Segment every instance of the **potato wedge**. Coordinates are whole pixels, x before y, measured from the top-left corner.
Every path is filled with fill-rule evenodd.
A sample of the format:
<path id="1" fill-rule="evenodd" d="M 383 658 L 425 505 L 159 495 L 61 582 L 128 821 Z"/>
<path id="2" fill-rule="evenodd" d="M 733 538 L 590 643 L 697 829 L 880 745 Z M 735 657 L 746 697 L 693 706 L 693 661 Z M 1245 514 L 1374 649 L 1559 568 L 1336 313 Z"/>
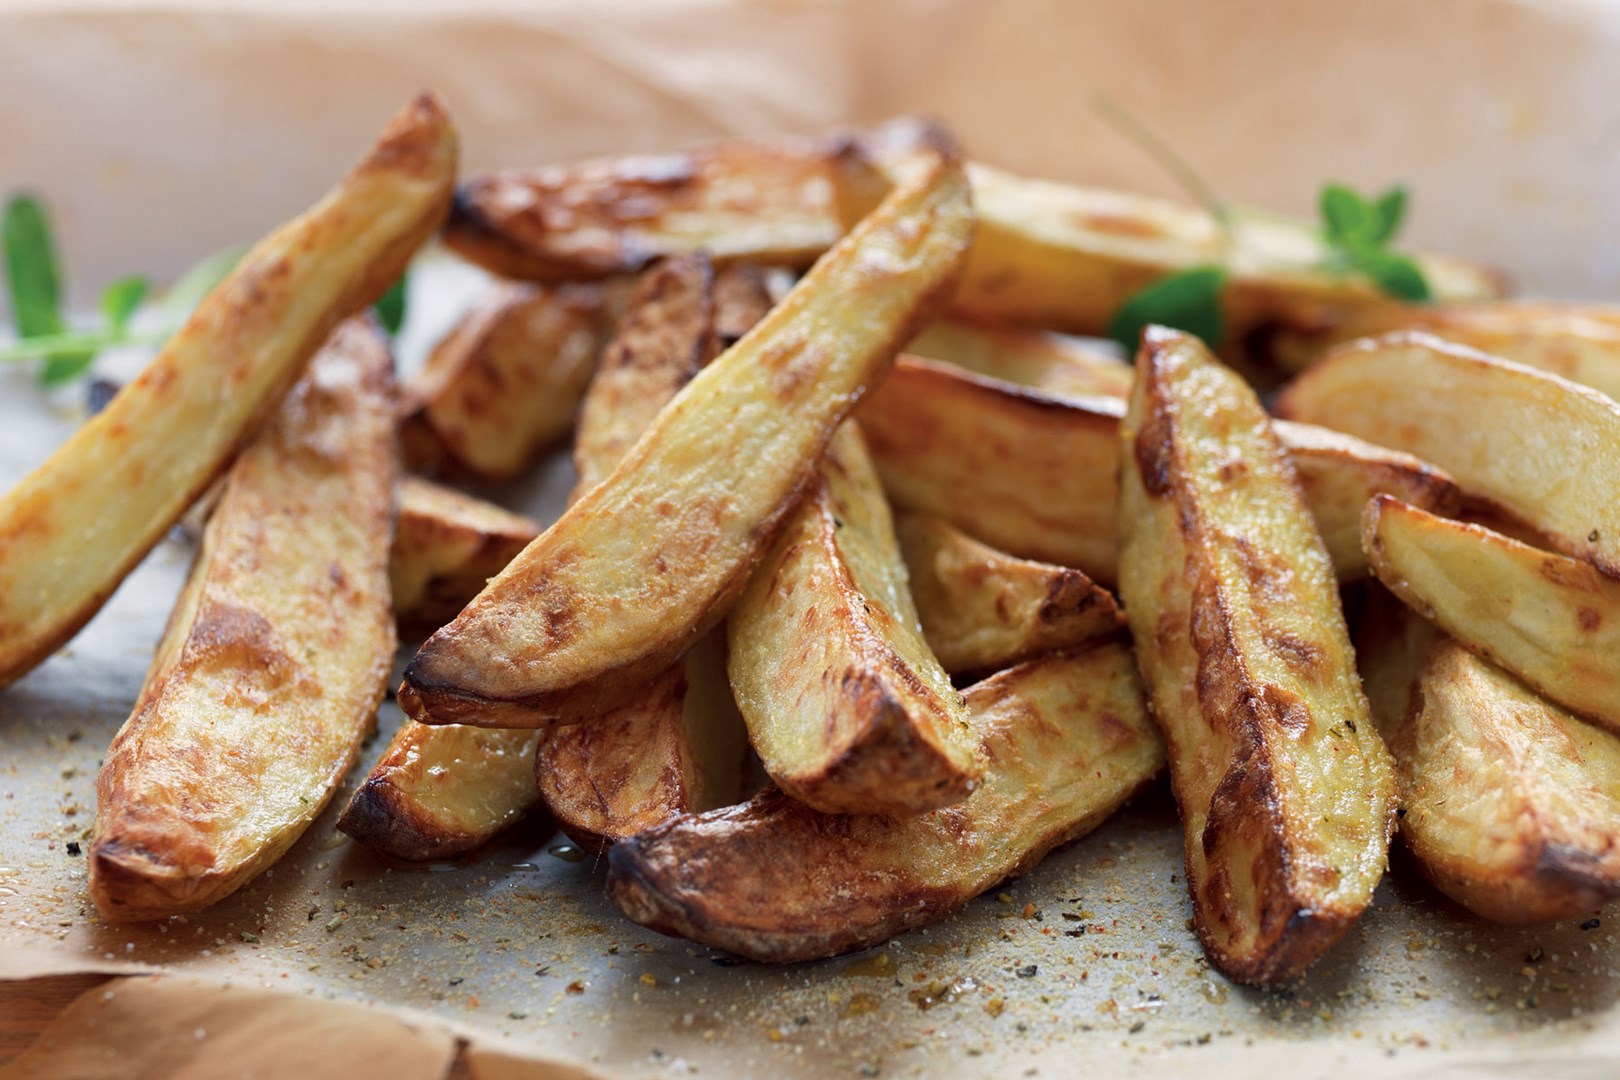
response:
<path id="1" fill-rule="evenodd" d="M 547 447 L 568 433 L 612 321 L 611 291 L 599 285 L 545 287 L 507 283 L 466 314 L 434 350 L 424 367 L 405 387 L 401 413 L 401 440 L 407 468 L 430 473 L 460 473 L 492 481 L 518 476 Z"/>
<path id="2" fill-rule="evenodd" d="M 1620 583 L 1587 563 L 1544 551 L 1478 526 L 1438 517 L 1386 496 L 1369 502 L 1364 519 L 1364 541 L 1375 574 L 1392 593 L 1464 644 L 1516 675 L 1540 693 L 1607 728 L 1620 733 Z"/>
<path id="3" fill-rule="evenodd" d="M 1485 919 L 1520 924 L 1576 918 L 1620 897 L 1620 738 L 1579 720 L 1408 611 L 1401 612 L 1394 631 L 1372 641 L 1362 634 L 1362 663 L 1371 669 L 1389 668 L 1391 712 L 1373 703 L 1393 757 L 1403 811 L 1399 833 L 1421 868 L 1442 892 Z"/>
<path id="4" fill-rule="evenodd" d="M 928 319 L 954 280 L 971 235 L 972 213 L 966 181 L 957 162 L 942 154 L 912 182 L 901 185 L 823 259 L 756 328 L 688 384 L 605 481 L 585 494 L 450 624 L 427 641 L 407 669 L 399 701 L 417 720 L 515 727 L 582 719 L 613 707 L 649 677 L 662 670 L 723 616 L 808 482 L 826 442 L 872 384 L 883 378 L 900 346 Z"/>
<path id="5" fill-rule="evenodd" d="M 496 574 L 540 532 L 538 526 L 529 519 L 488 502 L 415 476 L 404 476 L 400 482 L 393 545 L 390 556 L 390 581 L 396 620 L 406 630 L 431 630 L 448 622 Z"/>
<path id="6" fill-rule="evenodd" d="M 225 469 L 264 418 L 269 415 L 340 320 L 372 303 L 390 286 L 446 213 L 456 166 L 456 134 L 439 100 L 425 93 L 394 117 L 368 155 L 318 205 L 261 241 L 213 292 L 140 375 L 0 502 L 0 688 L 24 674 L 75 634 L 170 527 Z"/>
<path id="7" fill-rule="evenodd" d="M 1164 748 L 1145 711 L 1130 649 L 1106 643 L 1089 650 L 1044 656 L 999 673 L 966 691 L 970 720 L 990 767 L 983 782 L 961 805 L 903 818 L 824 815 L 772 790 L 742 805 L 673 819 L 617 845 L 609 854 L 608 892 L 623 913 L 639 923 L 764 962 L 791 962 L 827 957 L 876 944 L 900 932 L 939 919 L 1006 877 L 1030 871 L 1053 849 L 1094 829 L 1164 768 Z"/>
<path id="8" fill-rule="evenodd" d="M 1106 396 L 1123 398 L 1129 395 L 1133 375 L 1131 367 L 1121 360 L 1047 332 L 948 317 L 931 325 L 909 343 L 908 353 L 958 365 L 976 373 L 1063 396 Z"/>
<path id="9" fill-rule="evenodd" d="M 984 545 L 942 519 L 927 514 L 899 514 L 895 524 L 925 638 L 945 670 L 953 675 L 996 670 L 1041 652 L 1076 646 L 1123 628 L 1125 619 L 1112 594 L 1077 570 L 1018 558 Z"/>
<path id="10" fill-rule="evenodd" d="M 916 814 L 961 800 L 984 774 L 961 698 L 925 641 L 887 503 L 857 426 L 847 422 L 831 440 L 815 479 L 727 620 L 730 680 L 752 744 L 768 775 L 787 794 L 824 813 Z"/>
<path id="11" fill-rule="evenodd" d="M 455 251 L 501 276 L 551 282 L 591 279 L 640 270 L 658 257 L 706 250 L 719 262 L 748 259 L 771 265 L 808 267 L 845 232 L 839 204 L 840 159 L 848 152 L 848 140 L 835 137 L 718 144 L 686 152 L 596 160 L 538 169 L 494 172 L 468 177 L 459 187 L 444 239 Z"/>
<path id="12" fill-rule="evenodd" d="M 746 731 L 726 681 L 723 637 L 716 627 L 687 654 L 636 690 L 624 703 L 589 723 L 552 728 L 544 733 L 537 748 L 533 771 L 541 794 L 564 831 L 580 845 L 596 851 L 680 812 L 709 809 L 741 798 L 742 766 L 747 752 Z M 770 307 L 761 274 L 744 262 L 714 274 L 706 255 L 686 255 L 664 260 L 644 275 L 586 396 L 576 438 L 577 497 L 607 475 L 674 396 L 718 352 L 721 334 L 741 337 Z"/>
<path id="13" fill-rule="evenodd" d="M 1398 333 L 1353 344 L 1328 356 L 1284 390 L 1275 403 L 1280 415 L 1344 431 L 1376 443 L 1415 454 L 1451 473 L 1469 497 L 1497 506 L 1535 528 L 1561 553 L 1591 562 L 1610 576 L 1620 576 L 1620 503 L 1611 494 L 1620 490 L 1620 404 L 1592 389 L 1420 333 Z M 1517 431 L 1533 449 L 1505 453 L 1503 440 Z"/>
<path id="14" fill-rule="evenodd" d="M 1267 344 L 1269 362 L 1280 371 L 1301 372 L 1331 348 L 1357 339 L 1402 330 L 1418 330 L 1594 388 L 1612 397 L 1620 398 L 1620 309 L 1529 301 L 1500 301 L 1483 303 L 1399 306 L 1369 310 L 1356 317 L 1312 327 L 1295 327 L 1275 335 Z"/>
<path id="15" fill-rule="evenodd" d="M 860 411 L 864 432 L 888 494 L 899 508 L 937 515 L 992 546 L 1020 556 L 1079 568 L 1098 583 L 1112 584 L 1117 576 L 1118 426 L 1124 403 L 1111 398 L 1071 398 L 1017 386 L 910 357 L 902 357 L 886 382 L 876 389 Z M 1385 491 L 1410 502 L 1450 513 L 1461 497 L 1447 475 L 1417 459 L 1321 429 L 1281 423 L 1276 428 L 1293 459 L 1312 511 L 1341 578 L 1351 579 L 1367 573 L 1359 538 L 1360 513 L 1370 495 Z"/>
<path id="16" fill-rule="evenodd" d="M 1396 804 L 1391 762 L 1368 713 L 1326 548 L 1314 528 L 1284 448 L 1251 389 L 1212 359 L 1196 338 L 1157 326 L 1144 332 L 1131 404 L 1119 432 L 1125 460 L 1120 489 L 1120 587 L 1153 712 L 1167 743 L 1175 792 L 1186 832 L 1187 872 L 1196 928 L 1212 963 L 1232 979 L 1269 985 L 1296 977 L 1348 930 L 1369 903 L 1385 864 Z"/>
<path id="17" fill-rule="evenodd" d="M 222 899 L 279 858 L 315 819 L 351 765 L 385 691 L 395 647 L 387 574 L 395 463 L 392 359 L 377 328 L 353 321 L 340 327 L 259 437 L 245 449 L 232 470 L 133 713 L 112 743 L 97 780 L 98 808 L 90 859 L 90 893 L 102 915 L 115 920 L 155 919 L 198 909 Z"/>

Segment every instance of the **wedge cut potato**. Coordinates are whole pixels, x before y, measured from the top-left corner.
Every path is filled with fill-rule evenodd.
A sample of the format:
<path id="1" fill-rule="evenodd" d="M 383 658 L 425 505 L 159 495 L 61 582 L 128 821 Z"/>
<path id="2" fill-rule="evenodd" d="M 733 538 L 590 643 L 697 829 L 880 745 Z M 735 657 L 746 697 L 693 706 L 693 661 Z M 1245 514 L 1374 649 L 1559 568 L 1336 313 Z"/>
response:
<path id="1" fill-rule="evenodd" d="M 490 481 L 518 476 L 545 449 L 569 431 L 612 320 L 612 290 L 596 285 L 545 287 L 507 283 L 467 313 L 436 347 L 421 371 L 406 385 L 402 402 L 401 439 L 407 467 L 427 473 L 461 473 Z"/>
<path id="2" fill-rule="evenodd" d="M 1113 398 L 1073 398 L 1021 387 L 912 357 L 904 357 L 861 409 L 862 427 L 889 496 L 900 508 L 939 516 L 988 544 L 1017 555 L 1081 569 L 1095 581 L 1111 585 L 1117 578 L 1118 424 L 1125 405 Z M 1444 473 L 1420 460 L 1333 432 L 1281 423 L 1276 428 L 1291 456 L 1312 512 L 1341 578 L 1351 579 L 1367 573 L 1359 538 L 1360 513 L 1370 495 L 1385 491 L 1413 503 L 1451 513 L 1460 501 L 1458 488 Z"/>
<path id="3" fill-rule="evenodd" d="M 77 633 L 181 514 L 207 490 L 289 389 L 339 321 L 376 300 L 401 274 L 415 250 L 437 228 L 448 206 L 456 165 L 456 134 L 439 100 L 424 94 L 395 116 L 368 155 L 315 207 L 262 240 L 202 304 L 142 374 L 0 501 L 0 687 L 20 677 Z"/>
<path id="4" fill-rule="evenodd" d="M 1120 587 L 1153 711 L 1168 746 L 1172 779 L 1186 834 L 1187 872 L 1197 931 L 1212 962 L 1233 980 L 1268 985 L 1297 977 L 1348 929 L 1367 907 L 1385 864 L 1396 804 L 1391 762 L 1367 711 L 1327 551 L 1315 531 L 1284 448 L 1253 393 L 1235 374 L 1214 362 L 1196 337 L 1150 326 L 1137 359 L 1138 379 L 1122 429 Z"/>
<path id="5" fill-rule="evenodd" d="M 949 317 L 930 325 L 908 345 L 908 353 L 955 364 L 980 374 L 1064 396 L 1129 396 L 1133 375 L 1131 367 L 1120 359 L 1043 331 Z"/>
<path id="6" fill-rule="evenodd" d="M 887 503 L 857 427 L 847 422 L 829 444 L 817 477 L 728 618 L 729 677 L 754 748 L 771 779 L 789 796 L 826 813 L 917 813 L 961 800 L 984 774 L 961 698 L 925 641 Z"/>
<path id="7" fill-rule="evenodd" d="M 1594 388 L 1612 397 L 1620 398 L 1620 309 L 1581 305 L 1512 300 L 1492 302 L 1440 305 L 1403 305 L 1369 310 L 1358 317 L 1278 334 L 1268 343 L 1271 363 L 1282 371 L 1301 372 L 1330 349 L 1360 338 L 1404 330 L 1418 330 Z"/>
<path id="8" fill-rule="evenodd" d="M 1420 333 L 1398 333 L 1353 344 L 1330 355 L 1292 383 L 1278 398 L 1276 408 L 1284 416 L 1341 430 L 1382 445 L 1413 453 L 1448 471 L 1467 493 L 1529 524 L 1561 553 L 1589 561 L 1611 576 L 1620 576 L 1620 503 L 1611 494 L 1620 490 L 1620 404 L 1589 388 Z"/>
<path id="9" fill-rule="evenodd" d="M 913 182 L 901 185 L 807 274 L 755 329 L 692 380 L 654 422 L 610 476 L 585 494 L 450 624 L 428 640 L 407 668 L 399 701 L 417 720 L 513 727 L 582 719 L 608 710 L 673 661 L 725 614 L 813 474 L 820 452 L 869 387 L 886 375 L 899 348 L 929 318 L 955 277 L 971 235 L 972 211 L 965 179 L 956 161 L 941 154 Z"/>
<path id="10" fill-rule="evenodd" d="M 1442 892 L 1485 919 L 1509 923 L 1538 923 L 1580 917 L 1620 896 L 1620 738 L 1577 719 L 1411 613 L 1400 612 L 1394 628 L 1371 640 L 1363 632 L 1361 652 L 1371 685 L 1382 678 L 1391 683 L 1387 709 L 1374 695 L 1375 714 L 1392 752 L 1403 811 L 1399 834 L 1424 872 Z"/>
<path id="11" fill-rule="evenodd" d="M 708 634 L 682 658 L 636 692 L 626 703 L 591 721 L 538 732 L 540 742 L 532 770 L 545 803 L 568 836 L 586 850 L 601 851 L 676 814 L 703 811 L 737 802 L 741 798 L 748 736 L 726 678 L 724 636 L 715 631 Z"/>
<path id="12" fill-rule="evenodd" d="M 723 635 L 716 627 L 688 653 L 632 693 L 624 703 L 589 723 L 553 728 L 542 734 L 533 770 L 541 794 L 564 831 L 583 847 L 598 850 L 680 812 L 706 809 L 740 799 L 743 766 L 747 752 L 746 731 L 726 681 Z M 706 255 L 667 258 L 645 273 L 585 398 L 576 439 L 575 460 L 580 479 L 577 496 L 606 476 L 675 395 L 717 352 L 722 335 L 738 338 L 770 307 L 762 276 L 750 264 L 738 263 L 714 275 Z"/>
<path id="13" fill-rule="evenodd" d="M 1385 496 L 1369 502 L 1364 519 L 1364 540 L 1375 574 L 1396 596 L 1466 645 L 1524 680 L 1542 694 L 1613 731 L 1620 732 L 1620 583 L 1587 563 L 1539 549 L 1481 527 L 1438 517 Z"/>
<path id="14" fill-rule="evenodd" d="M 502 276 L 538 281 L 585 280 L 641 270 L 657 257 L 706 251 L 719 261 L 750 259 L 773 265 L 807 267 L 843 236 L 839 180 L 849 140 L 835 137 L 721 144 L 686 152 L 596 160 L 567 165 L 473 175 L 461 183 L 444 239 L 456 252 Z"/>
<path id="15" fill-rule="evenodd" d="M 200 909 L 225 897 L 279 858 L 315 819 L 350 767 L 384 694 L 395 647 L 387 574 L 395 463 L 392 360 L 377 328 L 356 321 L 340 327 L 270 423 L 234 464 L 134 711 L 112 743 L 98 777 L 95 837 L 90 850 L 90 892 L 102 915 L 115 920 L 153 919 Z"/>
<path id="16" fill-rule="evenodd" d="M 1088 651 L 1048 654 L 997 674 L 967 690 L 969 718 L 989 766 L 983 784 L 958 806 L 897 818 L 822 814 L 772 790 L 742 805 L 671 819 L 614 847 L 609 856 L 608 892 L 622 912 L 639 923 L 764 962 L 792 962 L 828 957 L 873 945 L 907 929 L 937 920 L 1005 878 L 1032 870 L 1050 851 L 1091 831 L 1162 770 L 1165 751 L 1143 707 L 1140 685 L 1129 649 L 1106 643 Z"/>
<path id="17" fill-rule="evenodd" d="M 1112 595 L 1078 570 L 1017 558 L 978 542 L 943 519 L 923 514 L 900 514 L 895 524 L 926 642 L 951 675 L 996 670 L 1041 652 L 1075 646 L 1122 629 L 1125 619 Z"/>
<path id="18" fill-rule="evenodd" d="M 1162 276 L 1195 266 L 1219 263 L 1228 267 L 1229 281 L 1221 301 L 1228 333 L 1220 351 L 1231 358 L 1248 358 L 1256 341 L 1296 326 L 1310 327 L 1358 313 L 1402 305 L 1365 280 L 1324 269 L 1328 256 L 1315 226 L 1251 212 L 1236 212 L 1230 246 L 1223 251 L 1222 235 L 1207 210 L 1133 194 L 1024 178 L 976 163 L 969 168 L 979 220 L 972 257 L 952 306 L 960 314 L 1079 334 L 1104 335 L 1113 316 L 1131 296 Z M 1502 295 L 1507 283 L 1498 272 L 1449 258 L 1421 253 L 1416 256 L 1436 301 L 1488 299 Z"/>
<path id="19" fill-rule="evenodd" d="M 435 629 L 451 619 L 496 574 L 540 532 L 538 526 L 529 519 L 485 501 L 418 477 L 405 475 L 399 484 L 398 511 L 390 560 L 390 582 L 396 620 L 406 629 Z"/>

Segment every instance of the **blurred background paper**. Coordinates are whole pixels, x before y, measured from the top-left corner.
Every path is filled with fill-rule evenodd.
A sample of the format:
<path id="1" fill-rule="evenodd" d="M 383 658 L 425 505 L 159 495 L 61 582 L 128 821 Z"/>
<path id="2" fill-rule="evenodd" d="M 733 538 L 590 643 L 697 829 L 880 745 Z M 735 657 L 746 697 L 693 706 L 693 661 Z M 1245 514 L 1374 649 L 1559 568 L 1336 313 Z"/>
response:
<path id="1" fill-rule="evenodd" d="M 1094 115 L 1091 95 L 1100 88 L 1164 137 L 1229 199 L 1306 215 L 1326 179 L 1373 188 L 1404 179 L 1414 190 L 1410 240 L 1512 267 L 1526 292 L 1602 297 L 1620 294 L 1620 245 L 1591 242 L 1620 232 L 1620 4 L 1595 0 L 1376 0 L 1312 4 L 1285 0 L 690 0 L 289 0 L 9 1 L 0 18 L 0 187 L 40 189 L 59 211 L 72 276 L 81 288 L 118 272 L 174 273 L 202 253 L 249 238 L 308 202 L 409 93 L 426 85 L 443 92 L 464 132 L 468 168 L 537 164 L 608 152 L 660 150 L 715 137 L 810 131 L 922 109 L 946 118 L 975 157 L 1027 173 L 1179 195 L 1166 176 Z"/>

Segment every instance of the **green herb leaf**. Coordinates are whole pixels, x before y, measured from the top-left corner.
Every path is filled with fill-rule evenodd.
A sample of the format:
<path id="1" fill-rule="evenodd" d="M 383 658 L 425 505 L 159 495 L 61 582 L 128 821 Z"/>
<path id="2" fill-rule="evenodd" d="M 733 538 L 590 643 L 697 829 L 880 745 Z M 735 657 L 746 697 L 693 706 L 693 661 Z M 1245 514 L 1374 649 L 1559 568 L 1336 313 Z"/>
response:
<path id="1" fill-rule="evenodd" d="M 42 203 L 32 195 L 18 194 L 7 202 L 0 228 L 0 246 L 3 244 L 10 303 L 18 335 L 25 338 L 58 333 L 62 330 L 60 311 L 60 278 L 48 217 Z"/>
<path id="2" fill-rule="evenodd" d="M 394 284 L 375 304 L 374 308 L 382 324 L 390 335 L 397 335 L 404 321 L 406 312 L 408 275 L 402 275 Z"/>
<path id="3" fill-rule="evenodd" d="M 1385 245 L 1394 238 L 1403 221 L 1408 192 L 1404 185 L 1397 184 L 1384 192 L 1373 205 L 1375 216 L 1376 226 L 1371 239 L 1378 245 Z"/>
<path id="4" fill-rule="evenodd" d="M 97 355 L 96 350 L 75 352 L 61 353 L 48 357 L 39 377 L 41 384 L 47 387 L 55 387 L 74 380 L 88 371 Z"/>
<path id="5" fill-rule="evenodd" d="M 1196 335 L 1213 348 L 1218 346 L 1223 335 L 1224 321 L 1220 305 L 1221 294 L 1226 281 L 1226 271 L 1220 266 L 1207 265 L 1189 268 L 1160 279 L 1137 292 L 1123 304 L 1110 321 L 1109 336 L 1122 345 L 1128 355 L 1134 356 L 1143 328 L 1151 324 L 1164 325 Z"/>
<path id="6" fill-rule="evenodd" d="M 1322 190 L 1319 197 L 1319 209 L 1322 220 L 1324 241 L 1332 248 L 1345 248 L 1360 246 L 1369 229 L 1369 206 L 1357 193 L 1342 185 L 1329 183 Z"/>
<path id="7" fill-rule="evenodd" d="M 1390 295 L 1412 302 L 1428 301 L 1431 297 L 1427 282 L 1417 264 L 1411 257 L 1385 250 L 1363 252 L 1356 260 L 1355 269 L 1371 279 Z"/>
<path id="8" fill-rule="evenodd" d="M 101 308 L 109 330 L 113 335 L 122 334 L 127 328 L 130 319 L 145 298 L 150 288 L 149 283 L 143 276 L 129 276 L 116 280 L 104 290 L 101 297 Z"/>
<path id="9" fill-rule="evenodd" d="M 1420 268 L 1414 259 L 1389 248 L 1404 219 L 1408 193 L 1403 185 L 1395 185 L 1374 199 L 1366 199 L 1344 185 L 1330 184 L 1323 188 L 1319 198 L 1323 241 L 1330 248 L 1326 266 L 1339 273 L 1358 273 L 1368 278 L 1392 296 L 1411 301 L 1427 300 L 1431 295 Z"/>

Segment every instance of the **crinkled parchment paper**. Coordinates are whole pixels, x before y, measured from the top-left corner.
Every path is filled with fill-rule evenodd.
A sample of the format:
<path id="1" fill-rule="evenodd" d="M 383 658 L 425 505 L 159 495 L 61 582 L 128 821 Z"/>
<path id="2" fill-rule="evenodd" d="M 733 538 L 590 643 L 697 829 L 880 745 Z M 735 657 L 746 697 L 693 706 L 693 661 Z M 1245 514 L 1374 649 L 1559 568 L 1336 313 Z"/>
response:
<path id="1" fill-rule="evenodd" d="M 1091 837 L 941 923 L 854 957 L 772 970 L 628 925 L 603 899 L 603 872 L 536 821 L 465 863 L 421 869 L 390 865 L 336 833 L 330 809 L 277 867 L 210 912 L 153 925 L 108 926 L 87 905 L 84 857 L 98 760 L 132 703 L 193 549 L 181 534 L 162 544 L 74 644 L 0 697 L 0 1061 L 56 1017 L 39 1046 L 10 1065 L 24 1075 L 521 1076 L 628 1075 L 1075 1075 L 1294 1074 L 1615 1076 L 1620 1070 L 1620 908 L 1547 929 L 1483 925 L 1420 884 L 1400 858 L 1363 923 L 1296 988 L 1266 995 L 1235 987 L 1207 969 L 1189 929 L 1178 832 L 1166 791 L 1156 788 Z M 1526 271 L 1549 288 L 1585 293 L 1615 286 L 1614 248 L 1588 256 L 1618 159 L 1590 125 L 1601 72 L 1619 70 L 1611 15 L 1583 6 L 1435 2 L 1432 23 L 1382 1 L 1304 20 L 1301 5 L 1057 4 L 621 3 L 593 24 L 579 5 L 485 6 L 450 17 L 413 2 L 391 23 L 357 0 L 251 15 L 178 0 L 116 18 L 30 2 L 0 22 L 0 187 L 33 182 L 60 203 L 70 269 L 82 286 L 134 268 L 161 272 L 292 212 L 344 167 L 407 86 L 438 84 L 463 117 L 471 161 L 519 163 L 738 132 L 803 129 L 930 103 L 955 122 L 980 154 L 1034 171 L 1165 187 L 1092 126 L 1077 101 L 1093 71 L 1243 196 L 1297 211 L 1326 174 L 1380 183 L 1409 160 L 1430 239 Z M 82 388 L 42 398 L 24 370 L 0 371 L 0 484 L 11 484 L 82 420 Z M 480 283 L 441 261 L 414 280 L 408 366 Z M 1467 97 L 1450 84 L 1506 51 L 1513 34 L 1541 81 L 1510 65 L 1473 90 L 1488 139 L 1454 122 Z M 556 513 L 571 476 L 557 460 L 521 484 L 488 494 L 544 517 Z M 1454 20 L 1430 98 L 1407 49 L 1445 17 Z M 1473 151 L 1518 171 L 1518 204 L 1488 168 L 1469 179 Z M 1341 102 L 1356 70 L 1377 84 L 1359 112 Z M 362 764 L 374 759 L 399 715 L 390 703 Z M 1380 46 L 1374 17 L 1405 25 L 1406 37 Z M 1330 94 L 1306 78 L 1312 61 L 1339 80 Z M 1274 44 L 1274 55 L 1237 40 L 1236 26 Z M 1220 60 L 1224 46 L 1248 68 L 1241 83 Z M 1323 58 L 1298 55 L 1309 42 L 1336 43 Z M 1272 64 L 1271 95 L 1251 85 Z M 1534 237 L 1505 205 L 1539 223 Z M 140 358 L 110 357 L 113 375 Z"/>

